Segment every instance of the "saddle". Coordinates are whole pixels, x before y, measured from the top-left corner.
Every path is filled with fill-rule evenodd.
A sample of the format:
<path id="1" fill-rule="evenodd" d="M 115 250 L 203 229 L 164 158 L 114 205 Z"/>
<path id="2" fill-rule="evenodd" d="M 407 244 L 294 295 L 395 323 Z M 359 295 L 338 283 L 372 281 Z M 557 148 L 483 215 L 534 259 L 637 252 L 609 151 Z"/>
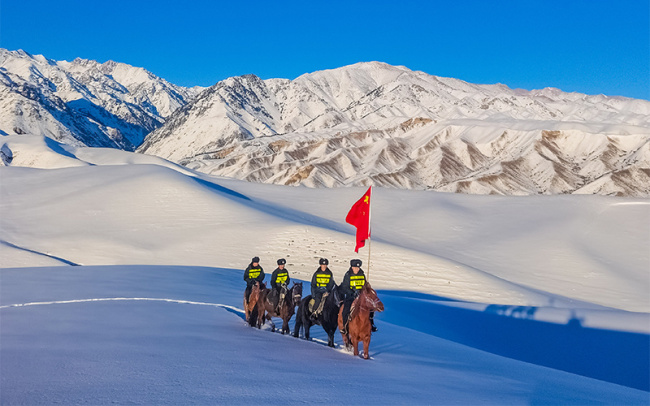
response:
<path id="1" fill-rule="evenodd" d="M 313 310 L 313 307 L 315 303 L 315 299 L 312 297 L 308 304 L 308 308 L 310 312 L 311 312 L 313 317 L 316 317 L 321 314 L 327 297 L 328 297 L 329 293 L 330 292 L 324 292 L 322 296 L 319 304 L 317 308 Z"/>
<path id="2" fill-rule="evenodd" d="M 279 292 L 274 289 L 271 295 L 272 297 L 269 298 L 271 303 L 277 314 L 280 314 L 280 309 L 282 308 L 282 304 L 284 301 L 284 299 L 287 295 L 287 289 L 286 285 L 282 285 Z"/>
<path id="3" fill-rule="evenodd" d="M 286 285 L 282 285 L 281 289 L 280 290 L 279 298 L 276 307 L 276 312 L 279 313 L 280 309 L 285 298 L 287 293 L 287 289 Z"/>

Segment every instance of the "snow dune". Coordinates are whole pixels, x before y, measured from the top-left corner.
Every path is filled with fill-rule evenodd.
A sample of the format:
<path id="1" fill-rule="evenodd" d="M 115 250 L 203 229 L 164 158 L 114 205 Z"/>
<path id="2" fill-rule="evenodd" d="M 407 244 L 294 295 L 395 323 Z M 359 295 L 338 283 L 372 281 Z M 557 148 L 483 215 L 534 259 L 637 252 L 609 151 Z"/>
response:
<path id="1" fill-rule="evenodd" d="M 203 175 L 157 158 L 120 151 L 71 147 L 38 137 L 6 136 L 0 142 L 9 166 L 0 167 L 0 228 L 1 404 L 99 403 L 252 403 L 349 402 L 402 403 L 649 403 L 650 285 L 650 204 L 649 200 L 590 196 L 498 197 L 377 189 L 373 192 L 371 279 L 387 309 L 377 318 L 381 331 L 372 338 L 370 363 L 318 344 L 325 334 L 315 326 L 316 344 L 248 328 L 241 319 L 242 270 L 253 255 L 259 255 L 268 274 L 274 269 L 275 259 L 285 256 L 293 279 L 309 280 L 320 257 L 328 257 L 337 282 L 341 281 L 351 258 L 360 256 L 367 272 L 367 250 L 354 254 L 353 229 L 343 221 L 350 206 L 364 191 L 360 189 L 313 189 L 254 184 Z M 250 391 L 251 370 L 264 382 L 278 378 L 287 385 L 261 385 Z M 363 376 L 364 390 L 360 392 L 351 377 Z"/>

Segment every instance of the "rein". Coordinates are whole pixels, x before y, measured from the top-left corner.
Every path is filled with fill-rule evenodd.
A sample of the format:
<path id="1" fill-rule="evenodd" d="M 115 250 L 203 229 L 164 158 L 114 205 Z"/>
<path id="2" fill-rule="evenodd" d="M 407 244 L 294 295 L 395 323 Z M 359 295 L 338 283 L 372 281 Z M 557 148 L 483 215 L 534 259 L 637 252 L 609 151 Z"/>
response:
<path id="1" fill-rule="evenodd" d="M 358 297 L 354 299 L 354 300 L 351 306 L 351 312 L 350 310 L 349 320 L 352 320 L 352 318 L 356 317 L 359 312 L 362 311 L 368 312 L 376 310 L 380 301 L 378 297 L 372 298 L 367 294 L 365 289 L 363 289 Z"/>

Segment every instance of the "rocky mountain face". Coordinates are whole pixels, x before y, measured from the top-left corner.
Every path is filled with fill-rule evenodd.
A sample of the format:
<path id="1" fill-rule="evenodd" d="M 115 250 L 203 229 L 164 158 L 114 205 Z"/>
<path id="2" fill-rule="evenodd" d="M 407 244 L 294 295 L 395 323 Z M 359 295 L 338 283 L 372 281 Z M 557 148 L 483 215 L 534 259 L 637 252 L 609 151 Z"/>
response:
<path id="1" fill-rule="evenodd" d="M 10 51 L 0 48 L 0 134 L 29 134 L 42 135 L 76 146 L 110 147 L 128 150 L 133 150 L 141 144 L 147 134 L 159 127 L 172 112 L 184 105 L 202 89 L 189 89 L 174 85 L 141 68 L 111 61 L 101 64 L 96 61 L 77 59 L 71 62 L 50 60 L 40 55 L 31 55 L 23 51 Z"/>
<path id="2" fill-rule="evenodd" d="M 514 90 L 502 85 L 477 85 L 376 62 L 370 62 L 304 75 L 294 80 L 277 79 L 263 80 L 253 75 L 229 78 L 211 87 L 172 114 L 162 126 L 148 135 L 137 151 L 163 157 L 207 173 L 258 182 L 325 187 L 371 184 L 398 188 L 429 189 L 451 192 L 516 195 L 574 193 L 638 196 L 650 196 L 650 102 L 620 97 L 591 96 L 549 88 L 535 91 Z"/>

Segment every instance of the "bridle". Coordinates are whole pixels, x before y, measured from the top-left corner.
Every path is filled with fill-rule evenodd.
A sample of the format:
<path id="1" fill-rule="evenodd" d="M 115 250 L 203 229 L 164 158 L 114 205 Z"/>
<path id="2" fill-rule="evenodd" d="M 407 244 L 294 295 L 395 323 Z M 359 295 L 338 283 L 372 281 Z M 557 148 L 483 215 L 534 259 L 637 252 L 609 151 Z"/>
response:
<path id="1" fill-rule="evenodd" d="M 366 288 L 364 287 L 361 292 L 358 298 L 359 300 L 359 308 L 364 310 L 371 311 L 377 310 L 381 302 L 373 288 L 368 288 L 374 295 L 374 297 L 371 297 L 370 294 L 366 293 Z"/>
<path id="2" fill-rule="evenodd" d="M 301 300 L 302 296 L 302 283 L 300 284 L 295 284 L 295 282 L 291 289 L 293 291 L 295 290 L 297 286 L 300 286 L 300 292 L 296 293 L 293 293 L 292 297 L 293 301 L 294 304 L 299 302 Z"/>

